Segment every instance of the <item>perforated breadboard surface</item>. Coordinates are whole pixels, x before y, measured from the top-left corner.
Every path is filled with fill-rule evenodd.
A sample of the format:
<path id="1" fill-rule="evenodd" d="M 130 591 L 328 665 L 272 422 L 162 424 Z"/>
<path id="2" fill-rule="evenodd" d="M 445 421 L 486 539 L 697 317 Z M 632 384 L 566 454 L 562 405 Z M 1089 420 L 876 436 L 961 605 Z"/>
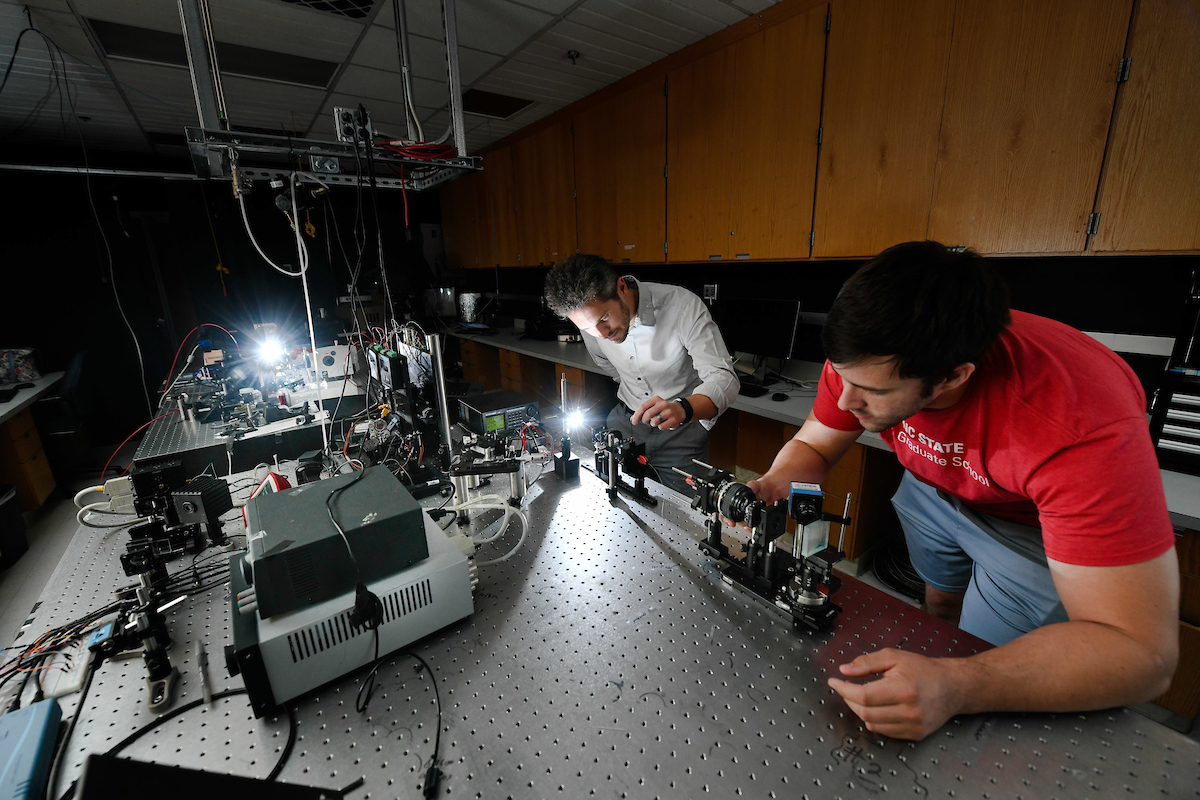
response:
<path id="1" fill-rule="evenodd" d="M 153 422 L 135 451 L 134 460 L 152 459 L 184 452 L 190 450 L 201 449 L 222 444 L 225 440 L 216 436 L 227 427 L 218 423 L 203 424 L 194 420 L 180 420 L 177 413 Z"/>
<path id="2" fill-rule="evenodd" d="M 838 665 L 874 648 L 897 647 L 934 656 L 968 655 L 979 642 L 849 577 L 836 597 L 844 610 L 834 631 L 820 636 L 797 631 L 776 612 L 725 585 L 695 544 L 702 531 L 699 518 L 677 494 L 651 487 L 661 502 L 652 510 L 622 499 L 613 508 L 596 477 L 584 472 L 580 484 L 563 484 L 547 473 L 524 501 L 532 528 L 523 549 L 508 562 L 481 568 L 474 615 L 412 646 L 432 665 L 441 695 L 443 780 L 439 796 L 473 798 L 879 798 L 892 797 L 985 798 L 1200 797 L 1200 745 L 1128 710 L 1052 715 L 999 714 L 956 718 L 920 744 L 871 735 L 825 682 Z M 437 710 L 429 675 L 414 669 L 415 660 L 398 654 L 386 658 L 366 714 L 354 711 L 362 671 L 295 702 L 299 737 L 281 780 L 336 789 L 364 779 L 351 798 L 416 798 L 435 743 Z M 255 720 L 241 695 L 187 712 L 126 749 L 129 757 L 261 777 L 268 774 L 287 738 L 287 715 Z M 149 721 L 142 661 L 135 658 L 104 664 L 95 678 L 63 765 L 56 797 L 77 774 L 87 752 L 104 751 Z M 53 579 L 31 629 L 43 630 L 105 603 L 113 586 L 129 584 L 117 561 L 127 534 L 82 530 Z M 230 641 L 228 598 L 222 585 L 167 612 L 175 642 L 171 657 L 182 673 L 176 706 L 201 696 L 192 650 L 198 638 L 208 647 L 214 691 L 241 686 L 223 670 L 222 647 Z M 515 529 L 481 551 L 483 560 L 505 553 L 518 538 Z M 499 512 L 485 512 L 471 524 L 477 532 L 494 523 Z"/>

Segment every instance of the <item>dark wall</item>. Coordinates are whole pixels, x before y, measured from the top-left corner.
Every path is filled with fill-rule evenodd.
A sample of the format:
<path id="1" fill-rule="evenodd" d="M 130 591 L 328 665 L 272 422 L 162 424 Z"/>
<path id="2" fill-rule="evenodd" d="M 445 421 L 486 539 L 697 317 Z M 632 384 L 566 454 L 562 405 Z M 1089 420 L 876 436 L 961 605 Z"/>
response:
<path id="1" fill-rule="evenodd" d="M 89 187 L 81 175 L 54 173 L 4 173 L 5 189 L 10 202 L 2 255 L 5 309 L 0 318 L 0 346 L 32 346 L 39 350 L 44 371 L 62 370 L 82 353 L 87 402 L 86 419 L 94 442 L 117 442 L 149 418 L 133 339 L 118 310 L 113 283 L 141 348 L 152 403 L 184 335 L 199 322 L 211 322 L 245 334 L 258 322 L 275 322 L 299 343 L 307 341 L 307 322 L 300 280 L 276 273 L 253 251 L 228 184 L 181 179 L 92 176 Z M 358 258 L 356 240 L 365 243 L 360 293 L 381 287 L 370 193 L 339 187 L 313 202 L 308 217 L 318 229 L 314 238 L 305 237 L 310 253 L 309 281 L 319 345 L 343 327 L 335 318 L 337 294 L 345 294 L 350 272 L 342 250 L 353 263 Z M 391 288 L 399 313 L 420 304 L 408 299 L 436 281 L 422 253 L 419 223 L 437 221 L 437 194 L 408 196 L 411 237 L 404 225 L 403 199 L 398 192 L 379 192 L 379 220 Z M 292 232 L 267 185 L 256 185 L 246 206 L 258 242 L 273 260 L 294 269 L 298 261 Z M 216 344 L 227 341 L 217 329 L 204 329 Z M 197 339 L 194 335 L 184 347 L 183 359 Z M 186 175 L 191 167 L 179 165 L 172 170 Z M 341 247 L 334 232 L 334 219 L 341 230 Z M 227 275 L 217 271 L 218 253 Z"/>

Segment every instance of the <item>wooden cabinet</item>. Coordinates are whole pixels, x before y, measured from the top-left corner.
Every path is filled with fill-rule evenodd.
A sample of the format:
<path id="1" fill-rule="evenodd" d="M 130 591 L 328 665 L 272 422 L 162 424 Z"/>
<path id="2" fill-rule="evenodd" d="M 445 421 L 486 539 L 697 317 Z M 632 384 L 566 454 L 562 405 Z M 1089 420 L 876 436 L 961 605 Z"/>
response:
<path id="1" fill-rule="evenodd" d="M 668 76 L 667 129 L 667 258 L 671 261 L 721 260 L 728 251 L 730 194 L 733 173 L 731 155 L 734 144 L 735 47 L 728 46 L 670 72 Z"/>
<path id="2" fill-rule="evenodd" d="M 471 341 L 459 339 L 464 380 L 473 383 L 481 383 L 486 391 L 491 391 L 501 388 L 501 378 L 497 348 Z"/>
<path id="3" fill-rule="evenodd" d="M 670 261 L 789 258 L 808 257 L 824 59 L 826 6 L 822 3 L 668 74 L 668 176 L 667 181 L 668 257 Z"/>
<path id="4" fill-rule="evenodd" d="M 741 413 L 734 409 L 729 409 L 719 417 L 715 425 L 709 432 L 709 464 L 730 472 L 736 471 L 737 460 L 738 425 Z"/>
<path id="5" fill-rule="evenodd" d="M 484 160 L 485 173 L 490 169 L 492 173 L 491 178 L 485 182 L 490 206 L 495 259 L 498 266 L 520 266 L 522 262 L 519 242 L 517 220 L 517 207 L 512 148 L 507 146 L 491 150 Z"/>
<path id="6" fill-rule="evenodd" d="M 491 193 L 489 189 L 491 173 L 468 173 L 448 183 L 439 190 L 447 268 L 489 268 L 495 265 L 492 237 Z"/>
<path id="7" fill-rule="evenodd" d="M 1139 0 L 1133 21 L 1128 54 L 1130 75 L 1119 91 L 1105 166 L 1096 208 L 1100 216 L 1089 248 L 1094 251 L 1200 251 L 1200 118 L 1197 88 L 1200 83 L 1200 0 Z"/>
<path id="8" fill-rule="evenodd" d="M 499 348 L 497 352 L 499 367 L 500 389 L 516 391 L 539 402 L 545 410 L 548 405 L 557 405 L 557 393 L 551 390 L 553 365 L 543 360 L 505 349 Z"/>
<path id="9" fill-rule="evenodd" d="M 567 119 L 524 138 L 513 145 L 513 169 L 516 205 L 517 238 L 519 245 L 519 263 L 523 266 L 549 265 L 561 262 L 576 251 L 576 224 L 574 162 L 571 122 Z"/>
<path id="10" fill-rule="evenodd" d="M 578 247 L 581 253 L 601 256 L 610 260 L 617 260 L 617 166 L 618 153 L 615 118 L 622 96 L 588 108 L 573 117 L 573 124 L 576 187 L 578 195 L 576 205 Z"/>
<path id="11" fill-rule="evenodd" d="M 0 482 L 15 485 L 18 504 L 22 511 L 31 511 L 39 508 L 56 486 L 30 411 L 25 409 L 0 427 Z"/>
<path id="12" fill-rule="evenodd" d="M 612 177 L 616 185 L 617 255 L 614 260 L 619 263 L 660 263 L 665 260 L 664 245 L 666 241 L 666 156 L 667 99 L 662 84 L 656 81 L 645 84 L 622 95 L 614 116 L 617 147 L 616 170 Z"/>
<path id="13" fill-rule="evenodd" d="M 580 252 L 601 255 L 618 263 L 654 263 L 664 261 L 666 198 L 666 97 L 662 83 L 651 81 L 577 114 L 573 120 L 577 201 L 578 247 Z"/>
<path id="14" fill-rule="evenodd" d="M 926 238 L 939 130 L 953 24 L 954 0 L 930 0 L 920 3 L 897 3 L 890 0 L 832 0 L 824 96 L 823 135 L 817 177 L 813 256 L 820 258 L 850 256 L 868 257 L 895 243 Z"/>
<path id="15" fill-rule="evenodd" d="M 561 377 L 565 374 L 567 381 L 567 396 L 568 408 L 579 408 L 588 424 L 598 424 L 604 420 L 616 401 L 615 394 L 616 384 L 610 377 L 555 362 L 550 377 L 553 383 L 553 387 L 548 387 L 547 393 L 554 393 L 555 403 L 560 403 L 561 385 Z"/>
<path id="16" fill-rule="evenodd" d="M 824 31 L 827 7 L 822 4 L 736 43 L 735 50 L 734 151 L 729 221 L 730 238 L 723 257 L 738 259 L 795 259 L 808 257 L 816 166 L 826 36 Z"/>
<path id="17" fill-rule="evenodd" d="M 1082 252 L 1085 248 L 1087 223 L 1094 203 L 1117 86 L 1118 71 L 1128 29 L 1132 0 L 1062 0 L 1053 4 L 1031 0 L 958 0 L 936 165 L 936 173 L 928 238 L 950 245 L 965 245 L 986 253 Z"/>
<path id="18" fill-rule="evenodd" d="M 441 211 L 441 220 L 447 268 L 460 268 L 470 265 L 470 261 L 474 258 L 473 253 L 468 259 L 467 252 L 474 249 L 473 229 L 466 211 L 466 196 L 465 185 L 465 175 L 441 186 L 438 192 Z"/>
<path id="19" fill-rule="evenodd" d="M 498 349 L 498 357 L 501 389 L 522 392 L 521 356 L 516 352 L 504 349 Z"/>

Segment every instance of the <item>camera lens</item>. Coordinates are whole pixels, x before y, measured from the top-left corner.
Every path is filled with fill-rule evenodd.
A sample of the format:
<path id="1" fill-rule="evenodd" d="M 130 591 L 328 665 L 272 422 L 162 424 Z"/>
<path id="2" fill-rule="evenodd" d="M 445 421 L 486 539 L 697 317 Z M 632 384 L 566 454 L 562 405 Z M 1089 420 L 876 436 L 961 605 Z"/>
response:
<path id="1" fill-rule="evenodd" d="M 742 522 L 746 520 L 749 507 L 756 499 L 754 492 L 747 485 L 730 481 L 720 485 L 717 490 L 717 507 L 721 514 L 734 522 Z"/>

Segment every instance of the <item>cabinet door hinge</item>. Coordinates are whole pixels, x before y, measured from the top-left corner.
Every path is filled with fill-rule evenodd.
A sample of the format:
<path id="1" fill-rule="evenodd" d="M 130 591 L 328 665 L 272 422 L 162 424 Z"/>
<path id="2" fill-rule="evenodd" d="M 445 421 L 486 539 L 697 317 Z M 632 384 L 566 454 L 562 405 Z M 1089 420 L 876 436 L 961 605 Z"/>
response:
<path id="1" fill-rule="evenodd" d="M 577 199 L 577 190 L 575 189 L 573 189 L 572 194 L 573 199 Z"/>
<path id="2" fill-rule="evenodd" d="M 668 165 L 664 165 L 663 174 L 665 180 L 668 176 Z"/>
<path id="3" fill-rule="evenodd" d="M 825 33 L 829 33 L 831 29 L 831 12 L 827 12 L 825 19 L 824 29 Z"/>
<path id="4" fill-rule="evenodd" d="M 663 254 L 667 254 L 668 250 L 668 246 L 666 241 L 664 241 L 663 246 Z"/>
<path id="5" fill-rule="evenodd" d="M 664 81 L 663 88 L 663 93 L 665 97 L 668 96 L 668 83 Z"/>
<path id="6" fill-rule="evenodd" d="M 809 247 L 811 248 L 815 246 L 815 230 L 810 232 L 809 241 Z"/>
<path id="7" fill-rule="evenodd" d="M 1097 233 L 1101 214 L 1098 212 L 1094 212 L 1089 217 L 1086 231 L 1087 235 L 1092 235 Z"/>
<path id="8" fill-rule="evenodd" d="M 1129 77 L 1131 66 L 1132 57 L 1125 57 L 1120 60 L 1118 70 L 1117 83 L 1121 83 L 1127 81 Z"/>
<path id="9" fill-rule="evenodd" d="M 823 127 L 819 127 L 817 134 L 816 141 L 818 145 L 822 144 L 823 140 Z"/>

